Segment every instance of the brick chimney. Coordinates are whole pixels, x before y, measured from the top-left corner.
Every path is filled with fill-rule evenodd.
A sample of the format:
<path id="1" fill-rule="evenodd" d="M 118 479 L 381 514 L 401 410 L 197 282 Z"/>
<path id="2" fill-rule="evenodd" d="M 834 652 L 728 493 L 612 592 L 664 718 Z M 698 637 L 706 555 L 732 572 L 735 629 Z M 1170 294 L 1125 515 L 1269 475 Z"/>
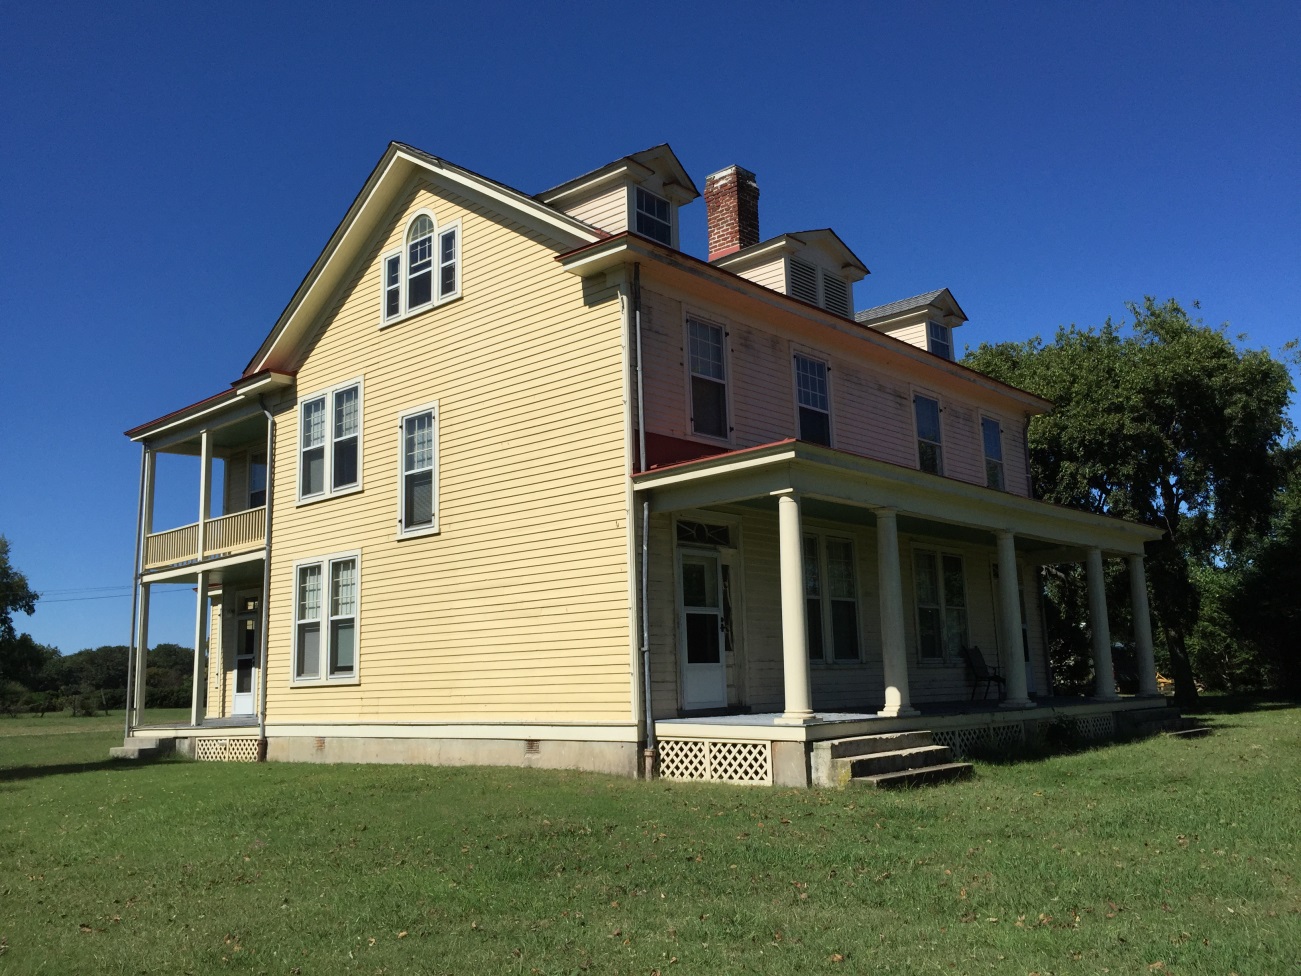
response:
<path id="1" fill-rule="evenodd" d="M 705 187 L 705 198 L 707 215 L 709 260 L 712 261 L 760 242 L 758 207 L 759 191 L 754 173 L 734 165 L 707 176 Z"/>

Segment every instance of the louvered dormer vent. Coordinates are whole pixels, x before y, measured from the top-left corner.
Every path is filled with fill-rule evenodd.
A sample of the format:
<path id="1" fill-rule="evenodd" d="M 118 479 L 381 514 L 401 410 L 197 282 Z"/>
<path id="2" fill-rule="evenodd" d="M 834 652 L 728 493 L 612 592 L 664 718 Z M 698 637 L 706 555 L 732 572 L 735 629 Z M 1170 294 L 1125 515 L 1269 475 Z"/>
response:
<path id="1" fill-rule="evenodd" d="M 823 296 L 823 306 L 829 311 L 845 317 L 850 317 L 852 313 L 851 302 L 848 283 L 842 278 L 824 270 L 822 274 Z"/>
<path id="2" fill-rule="evenodd" d="M 818 299 L 818 287 L 817 270 L 813 265 L 791 257 L 790 262 L 790 295 L 815 305 L 819 304 Z"/>

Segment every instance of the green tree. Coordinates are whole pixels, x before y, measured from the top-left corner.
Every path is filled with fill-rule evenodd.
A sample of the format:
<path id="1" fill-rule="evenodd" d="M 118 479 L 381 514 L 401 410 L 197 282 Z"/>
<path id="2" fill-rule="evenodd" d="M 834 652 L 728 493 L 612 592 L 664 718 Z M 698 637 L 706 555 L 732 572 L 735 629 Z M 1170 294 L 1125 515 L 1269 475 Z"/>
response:
<path id="1" fill-rule="evenodd" d="M 1038 338 L 1023 343 L 983 344 L 963 360 L 968 366 L 1052 400 L 1057 409 L 1031 421 L 1028 434 L 1034 480 L 1039 497 L 1059 504 L 1139 521 L 1165 530 L 1164 538 L 1147 549 L 1154 619 L 1169 659 L 1179 701 L 1189 703 L 1198 696 L 1188 643 L 1200 615 L 1195 569 L 1223 562 L 1267 527 L 1280 477 L 1277 454 L 1292 386 L 1286 367 L 1264 351 L 1238 348 L 1223 332 L 1192 319 L 1177 302 L 1148 300 L 1128 307 L 1135 320 L 1128 330 L 1109 320 L 1099 329 L 1062 328 L 1050 344 Z"/>
<path id="2" fill-rule="evenodd" d="M 19 612 L 29 615 L 34 612 L 39 595 L 31 589 L 25 576 L 11 565 L 9 558 L 10 545 L 4 536 L 0 536 L 0 689 L 12 681 L 23 681 L 39 663 L 38 646 L 25 634 L 21 640 L 13 624 L 13 614 Z"/>

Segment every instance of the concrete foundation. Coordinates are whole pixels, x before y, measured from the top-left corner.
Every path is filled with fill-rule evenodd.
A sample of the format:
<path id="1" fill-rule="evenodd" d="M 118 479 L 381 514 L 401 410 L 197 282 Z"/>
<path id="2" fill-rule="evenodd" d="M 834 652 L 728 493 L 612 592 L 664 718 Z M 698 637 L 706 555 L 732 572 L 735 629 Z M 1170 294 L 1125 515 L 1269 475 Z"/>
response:
<path id="1" fill-rule="evenodd" d="M 270 737 L 267 744 L 267 761 L 292 762 L 510 766 L 581 770 L 635 778 L 638 774 L 640 751 L 637 743 L 546 740 L 423 738 L 385 738 L 334 736 L 304 737 Z"/>

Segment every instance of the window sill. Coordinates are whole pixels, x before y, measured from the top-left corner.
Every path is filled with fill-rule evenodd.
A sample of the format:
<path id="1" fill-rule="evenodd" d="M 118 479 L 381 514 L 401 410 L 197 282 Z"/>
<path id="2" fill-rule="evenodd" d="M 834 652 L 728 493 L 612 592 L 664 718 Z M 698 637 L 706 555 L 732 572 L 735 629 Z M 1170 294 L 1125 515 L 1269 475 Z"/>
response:
<path id="1" fill-rule="evenodd" d="M 401 542 L 405 540 L 422 538 L 432 536 L 436 536 L 440 534 L 440 528 L 436 522 L 433 526 L 425 528 L 403 531 L 399 531 L 394 537 L 395 541 Z"/>
<path id="2" fill-rule="evenodd" d="M 312 688 L 357 686 L 361 683 L 358 675 L 346 678 L 312 679 L 308 678 L 291 680 L 290 688 Z"/>
<path id="3" fill-rule="evenodd" d="M 812 667 L 824 670 L 847 670 L 859 668 L 865 665 L 866 661 L 862 659 L 854 660 L 838 660 L 834 661 L 818 660 L 811 659 L 810 664 Z"/>
<path id="4" fill-rule="evenodd" d="M 363 485 L 359 482 L 357 485 L 335 490 L 331 492 L 315 495 L 305 498 L 299 497 L 296 502 L 296 507 L 302 507 L 315 504 L 332 499 L 359 493 L 363 490 Z"/>
<path id="5" fill-rule="evenodd" d="M 461 294 L 457 293 L 440 300 L 403 313 L 390 319 L 382 319 L 379 326 L 381 330 L 386 329 L 397 324 L 419 317 L 433 310 L 453 303 L 461 299 Z"/>

